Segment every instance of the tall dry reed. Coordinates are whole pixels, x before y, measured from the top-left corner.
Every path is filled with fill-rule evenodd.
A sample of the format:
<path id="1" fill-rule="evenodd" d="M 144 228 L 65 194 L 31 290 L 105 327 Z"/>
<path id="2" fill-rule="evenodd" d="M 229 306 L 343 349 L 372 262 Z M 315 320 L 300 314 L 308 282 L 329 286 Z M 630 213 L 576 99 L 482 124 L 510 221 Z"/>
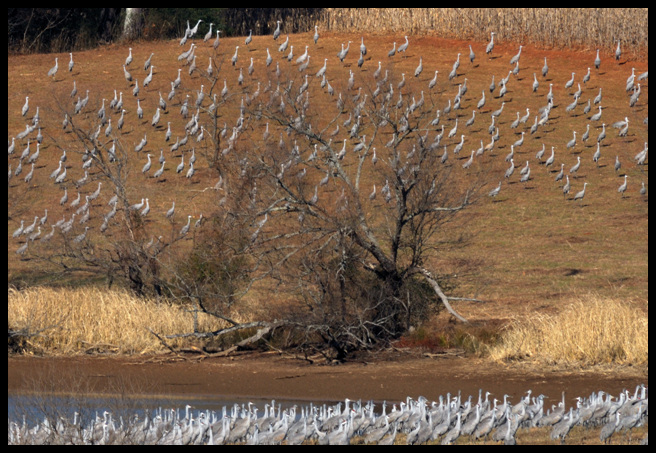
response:
<path id="1" fill-rule="evenodd" d="M 591 295 L 576 300 L 556 315 L 546 315 L 534 314 L 527 317 L 515 320 L 503 334 L 500 343 L 490 349 L 490 356 L 497 360 L 520 360 L 533 361 L 546 364 L 580 364 L 585 365 L 608 364 L 641 365 L 648 363 L 648 315 L 625 301 Z"/>
<path id="2" fill-rule="evenodd" d="M 609 53 L 614 50 L 618 39 L 622 41 L 623 49 L 641 57 L 646 57 L 648 53 L 648 8 L 327 8 L 324 16 L 325 26 L 330 30 L 337 32 L 393 33 L 434 35 L 447 38 L 488 41 L 493 30 L 498 41 L 510 41 L 548 47 L 569 47 L 600 48 Z"/>
<path id="3" fill-rule="evenodd" d="M 27 340 L 31 348 L 49 354 L 74 354 L 92 352 L 107 352 L 125 354 L 145 354 L 159 352 L 166 349 L 148 329 L 162 335 L 193 332 L 193 314 L 180 306 L 161 300 L 138 298 L 123 290 L 108 290 L 91 287 L 71 289 L 67 288 L 46 288 L 36 287 L 18 291 L 9 288 L 8 295 L 8 329 L 19 330 L 32 334 Z M 198 331 L 215 330 L 226 326 L 209 315 L 198 314 Z M 171 341 L 172 346 L 181 344 Z"/>

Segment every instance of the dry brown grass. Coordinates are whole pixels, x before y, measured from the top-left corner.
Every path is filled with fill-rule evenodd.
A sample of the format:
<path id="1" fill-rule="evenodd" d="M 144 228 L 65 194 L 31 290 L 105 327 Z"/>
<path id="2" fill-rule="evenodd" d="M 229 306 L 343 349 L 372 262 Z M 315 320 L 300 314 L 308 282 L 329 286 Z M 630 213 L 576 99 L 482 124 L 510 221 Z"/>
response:
<path id="1" fill-rule="evenodd" d="M 449 38 L 482 40 L 489 39 L 490 32 L 494 31 L 498 40 L 533 44 L 546 47 L 614 48 L 619 38 L 624 48 L 638 55 L 646 55 L 648 51 L 648 9 L 644 8 L 442 8 L 328 8 L 325 21 L 329 29 L 338 32 L 368 32 L 436 35 Z"/>
<path id="2" fill-rule="evenodd" d="M 95 352 L 109 352 L 123 354 L 144 354 L 160 352 L 166 349 L 149 329 L 161 335 L 167 335 L 193 331 L 193 314 L 181 306 L 159 299 L 138 298 L 123 290 L 107 290 L 91 287 L 72 289 L 35 287 L 19 291 L 8 289 L 8 324 L 10 329 L 21 330 L 34 334 L 27 339 L 31 350 L 62 355 Z M 198 328 L 202 331 L 215 330 L 226 326 L 215 318 L 198 313 Z M 181 346 L 183 340 L 172 341 L 170 345 Z"/>
<path id="3" fill-rule="evenodd" d="M 577 299 L 559 313 L 552 315 L 537 313 L 514 320 L 502 336 L 499 345 L 490 348 L 490 357 L 496 360 L 524 360 L 547 364 L 570 364 L 575 363 L 585 365 L 610 364 L 635 365 L 644 365 L 648 363 L 648 315 L 629 302 L 597 295 L 590 295 Z"/>

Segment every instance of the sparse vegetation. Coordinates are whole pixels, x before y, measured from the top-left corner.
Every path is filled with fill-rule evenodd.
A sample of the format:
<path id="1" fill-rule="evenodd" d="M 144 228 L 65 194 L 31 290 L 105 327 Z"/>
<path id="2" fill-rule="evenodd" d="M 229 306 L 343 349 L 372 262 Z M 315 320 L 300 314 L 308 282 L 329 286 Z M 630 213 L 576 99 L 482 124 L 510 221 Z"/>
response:
<path id="1" fill-rule="evenodd" d="M 581 297 L 565 307 L 557 314 L 534 313 L 527 316 L 518 317 L 510 323 L 502 334 L 497 345 L 490 346 L 489 356 L 495 360 L 532 362 L 546 365 L 570 365 L 575 364 L 585 366 L 604 364 L 635 365 L 644 365 L 648 363 L 648 315 L 631 302 L 594 295 Z"/>
<path id="2" fill-rule="evenodd" d="M 95 287 L 75 288 L 60 288 L 35 287 L 18 290 L 8 289 L 8 311 L 9 347 L 19 352 L 55 355 L 98 353 L 129 354 L 145 354 L 162 352 L 167 350 L 151 331 L 164 335 L 194 331 L 213 331 L 226 327 L 226 323 L 212 316 L 192 311 L 192 307 L 144 297 L 136 297 L 131 291 L 114 289 L 109 291 Z M 170 345 L 175 347 L 192 346 L 195 340 L 191 339 L 170 339 Z"/>

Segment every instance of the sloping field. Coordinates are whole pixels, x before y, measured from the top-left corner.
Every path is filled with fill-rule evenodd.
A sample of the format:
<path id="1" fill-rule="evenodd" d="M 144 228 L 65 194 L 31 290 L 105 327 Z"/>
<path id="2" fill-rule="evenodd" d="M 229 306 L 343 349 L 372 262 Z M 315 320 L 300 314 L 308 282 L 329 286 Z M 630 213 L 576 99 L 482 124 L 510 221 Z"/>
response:
<path id="1" fill-rule="evenodd" d="M 25 227 L 49 210 L 40 237 L 52 231 L 50 225 L 76 211 L 70 204 L 80 192 L 82 201 L 96 190 L 101 176 L 93 165 L 88 170 L 88 181 L 77 188 L 75 182 L 84 176 L 84 150 L 69 129 L 61 129 L 65 111 L 79 127 L 92 132 L 99 127 L 98 111 L 104 104 L 115 130 L 105 139 L 127 150 L 130 165 L 125 189 L 130 205 L 148 197 L 150 208 L 145 229 L 136 240 L 146 243 L 155 237 L 172 238 L 188 221 L 210 216 L 221 196 L 212 189 L 220 177 L 218 169 L 209 167 L 215 146 L 206 138 L 182 148 L 186 163 L 194 147 L 197 159 L 193 178 L 174 172 L 183 153 L 169 151 L 176 138 L 182 138 L 189 119 L 180 115 L 181 104 L 188 98 L 192 115 L 199 90 L 207 95 L 200 107 L 207 109 L 226 83 L 230 94 L 218 109 L 218 125 L 235 126 L 243 98 L 260 91 L 258 102 L 265 102 L 277 87 L 276 64 L 297 90 L 308 73 L 309 101 L 319 121 L 330 121 L 335 115 L 337 92 L 347 99 L 359 92 L 369 95 L 375 88 L 374 72 L 380 64 L 396 94 L 403 93 L 406 105 L 424 94 L 424 109 L 441 110 L 454 100 L 460 86 L 468 87 L 458 110 L 442 115 L 439 125 L 426 132 L 431 139 L 444 127 L 448 161 L 465 183 L 481 179 L 490 191 L 501 181 L 499 196 L 485 197 L 450 227 L 470 238 L 464 247 L 441 251 L 427 266 L 442 274 L 458 276 L 454 295 L 486 302 L 455 302 L 458 311 L 470 319 L 505 318 L 539 309 L 549 312 L 571 297 L 593 292 L 636 301 L 646 309 L 648 294 L 648 194 L 639 193 L 643 183 L 648 190 L 648 161 L 638 166 L 635 158 L 648 143 L 648 79 L 634 82 L 641 90 L 636 104 L 630 107 L 627 77 L 648 71 L 648 61 L 614 60 L 613 49 L 600 49 L 601 68 L 594 67 L 595 52 L 565 52 L 522 47 L 517 75 L 508 61 L 518 52 L 519 44 L 497 41 L 492 54 L 485 54 L 486 43 L 410 36 L 407 52 L 388 57 L 389 50 L 405 42 L 404 37 L 322 33 L 316 45 L 310 33 L 288 36 L 295 53 L 291 63 L 277 49 L 286 36 L 274 41 L 271 36 L 257 36 L 246 46 L 243 38 L 225 38 L 215 51 L 210 40 L 194 39 L 197 70 L 190 75 L 188 65 L 177 56 L 190 48 L 177 42 L 132 43 L 133 62 L 128 68 L 134 80 L 127 83 L 122 68 L 129 51 L 127 45 L 114 45 L 74 54 L 74 69 L 68 72 L 68 54 L 8 56 L 8 142 L 33 122 L 37 107 L 43 140 L 31 180 L 24 181 L 32 166 L 24 158 L 21 173 L 10 177 L 8 191 L 8 281 L 57 283 L 59 278 L 39 258 L 61 250 L 65 242 L 59 230 L 47 244 L 35 239 L 21 256 L 15 252 L 29 240 L 26 235 L 12 236 L 23 220 Z M 86 240 L 100 245 L 113 235 L 120 221 L 120 213 L 104 234 L 99 231 L 112 191 L 104 184 L 98 198 L 91 202 L 89 221 L 82 226 L 76 221 L 66 243 L 89 227 Z M 265 121 L 250 121 L 247 137 L 227 162 L 237 162 L 264 133 Z M 36 151 L 37 128 L 25 138 L 15 140 L 15 151 L 7 157 L 12 176 L 29 141 L 28 157 Z M 475 150 L 490 143 L 491 113 L 504 107 L 496 121 L 499 137 L 492 150 L 476 156 L 468 169 L 461 168 Z M 165 100 L 178 73 L 182 81 L 173 100 L 169 100 L 157 126 L 150 125 L 161 94 Z M 539 110 L 545 106 L 552 86 L 554 103 L 547 123 L 530 132 Z M 126 124 L 119 132 L 116 127 L 121 112 L 110 111 L 109 102 L 122 91 Z M 57 185 L 50 176 L 66 148 L 66 178 Z M 327 78 L 336 94 L 330 97 L 314 75 L 327 62 Z M 524 132 L 522 145 L 514 148 L 514 174 L 508 178 L 503 177 L 510 164 L 504 160 Z M 144 62 L 152 53 L 153 81 L 144 88 Z M 304 74 L 294 62 L 306 48 L 311 58 Z M 79 115 L 72 115 L 74 103 L 88 92 L 89 102 Z M 349 129 L 340 125 L 350 114 L 345 110 L 338 121 L 342 130 L 332 141 L 340 144 Z M 292 140 L 271 124 L 271 140 L 282 138 L 290 149 Z M 562 165 L 572 187 L 563 195 L 564 180 L 554 181 Z M 167 161 L 162 178 L 154 178 L 161 150 Z M 366 172 L 364 185 L 384 186 L 374 172 Z M 611 124 L 627 118 L 629 129 L 623 137 Z M 592 161 L 604 123 L 607 137 L 601 142 L 599 162 Z M 380 196 L 369 205 L 373 214 L 387 208 Z M 361 38 L 368 48 L 362 67 L 357 66 Z M 565 111 L 580 85 L 581 95 L 573 111 Z M 342 63 L 335 55 L 350 41 L 350 51 Z M 529 163 L 530 179 L 520 183 L 520 169 Z M 174 200 L 177 212 L 171 222 L 164 217 Z M 500 98 L 500 80 L 508 76 L 507 93 Z M 153 159 L 151 171 L 141 174 L 149 152 Z M 215 84 L 205 74 L 211 59 L 214 68 Z M 528 120 L 514 129 L 511 123 L 528 112 Z M 46 75 L 58 57 L 59 69 L 53 78 Z M 447 77 L 458 57 L 460 62 L 455 79 Z M 140 153 L 133 149 L 146 135 L 148 144 Z M 552 167 L 544 164 L 553 148 L 556 155 Z M 239 46 L 237 64 L 230 65 L 235 46 Z M 168 122 L 172 131 L 172 141 L 164 141 Z M 587 183 L 583 200 L 572 199 Z M 346 91 L 351 71 L 355 82 L 352 91 Z M 27 96 L 30 104 L 26 116 L 20 115 Z M 465 144 L 457 156 L 452 152 L 461 139 Z M 137 118 L 137 98 L 144 112 L 143 119 Z M 390 136 L 379 135 L 379 151 Z M 487 100 L 482 108 L 475 107 L 484 93 Z M 59 205 L 65 188 L 70 201 Z M 545 57 L 549 68 L 546 76 L 541 75 Z M 568 172 L 580 158 L 580 168 L 574 173 Z M 617 193 L 625 179 L 628 183 L 625 193 Z M 600 92 L 603 98 L 598 105 L 591 102 Z M 274 63 L 265 66 L 268 49 Z M 446 138 L 458 121 L 457 134 Z M 438 70 L 436 87 L 428 86 Z M 576 132 L 576 145 L 566 147 Z M 423 72 L 413 76 L 421 60 Z M 131 94 L 136 83 L 140 89 L 138 96 Z M 600 111 L 601 119 L 592 122 L 591 117 Z M 588 114 L 583 111 L 589 100 L 592 108 Z M 465 125 L 475 110 L 473 125 Z M 589 140 L 581 140 L 589 125 Z M 243 86 L 236 81 L 243 70 Z M 494 76 L 496 90 L 488 90 Z M 614 170 L 616 156 L 622 169 Z M 470 45 L 476 57 L 469 61 Z M 590 67 L 589 81 L 582 80 Z M 573 87 L 564 87 L 573 76 Z M 544 147 L 541 160 L 535 154 Z M 534 74 L 539 86 L 534 92 Z M 404 76 L 405 87 L 397 88 Z M 77 94 L 70 98 L 75 83 Z"/>

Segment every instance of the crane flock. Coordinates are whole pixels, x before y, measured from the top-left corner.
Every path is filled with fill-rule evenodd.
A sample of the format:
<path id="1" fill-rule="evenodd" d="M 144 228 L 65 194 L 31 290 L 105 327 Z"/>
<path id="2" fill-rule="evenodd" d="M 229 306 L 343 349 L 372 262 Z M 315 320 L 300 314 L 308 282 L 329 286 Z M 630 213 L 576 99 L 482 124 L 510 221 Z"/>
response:
<path id="1" fill-rule="evenodd" d="M 575 406 L 567 407 L 564 392 L 560 401 L 549 404 L 544 395 L 533 396 L 530 390 L 514 403 L 504 394 L 501 401 L 480 389 L 477 397 L 446 394 L 433 401 L 420 396 L 416 399 L 409 397 L 388 409 L 389 403 L 346 399 L 336 404 L 295 404 L 283 409 L 282 404 L 273 400 L 265 405 L 262 411 L 252 402 L 223 406 L 222 410 L 193 410 L 191 405 L 185 405 L 185 410 L 160 408 L 118 417 L 106 410 L 91 417 L 82 417 L 78 411 L 70 416 L 46 417 L 35 422 L 8 420 L 8 444 L 104 444 L 213 445 L 234 444 L 257 445 L 297 445 L 404 444 L 409 445 L 490 442 L 494 444 L 516 445 L 518 434 L 529 436 L 546 430 L 552 441 L 563 444 L 574 427 L 598 431 L 600 443 L 609 443 L 614 436 L 624 442 L 632 438 L 634 429 L 648 424 L 648 398 L 646 385 L 638 385 L 633 393 L 625 390 L 617 397 L 601 391 L 591 393 L 588 397 L 577 397 Z M 648 435 L 644 434 L 639 443 L 648 445 Z"/>
<path id="2" fill-rule="evenodd" d="M 224 126 L 219 125 L 216 140 L 221 140 L 221 156 L 230 153 L 244 128 L 246 107 L 255 102 L 268 102 L 258 98 L 262 92 L 270 92 L 270 103 L 281 90 L 292 91 L 293 81 L 285 88 L 271 84 L 284 70 L 283 65 L 295 65 L 302 76 L 297 101 L 308 103 L 323 96 L 323 101 L 335 99 L 334 83 L 340 88 L 337 101 L 349 118 L 344 123 L 349 132 L 344 141 L 344 157 L 354 141 L 367 151 L 374 141 L 367 143 L 360 121 L 361 106 L 368 102 L 374 107 L 378 96 L 392 96 L 398 83 L 399 108 L 409 115 L 427 109 L 436 107 L 436 117 L 425 131 L 437 133 L 434 143 L 443 146 L 442 164 L 453 165 L 449 155 L 464 161 L 458 165 L 465 172 L 477 171 L 487 155 L 494 161 L 496 150 L 508 145 L 514 154 L 505 173 L 492 177 L 489 194 L 495 202 L 511 193 L 502 186 L 522 182 L 526 188 L 541 175 L 556 172 L 551 166 L 571 168 L 567 180 L 549 178 L 571 203 L 575 201 L 582 206 L 585 193 L 599 189 L 585 180 L 581 169 L 594 162 L 601 175 L 623 178 L 623 182 L 603 197 L 611 198 L 613 191 L 620 201 L 628 201 L 632 193 L 644 197 L 648 146 L 640 147 L 631 131 L 641 125 L 629 125 L 629 118 L 644 117 L 641 122 L 647 130 L 646 105 L 640 99 L 649 73 L 636 74 L 634 67 L 626 82 L 626 100 L 614 100 L 620 111 L 607 107 L 599 86 L 588 89 L 603 78 L 602 68 L 618 62 L 603 61 L 598 52 L 591 63 L 597 73 L 588 72 L 578 83 L 574 70 L 567 81 L 556 78 L 557 68 L 548 68 L 546 56 L 543 67 L 523 68 L 522 45 L 508 63 L 512 66 L 504 77 L 489 76 L 492 83 L 478 92 L 483 94 L 475 108 L 468 112 L 467 82 L 470 71 L 480 70 L 495 58 L 495 34 L 491 32 L 490 41 L 485 50 L 487 59 L 477 57 L 469 44 L 469 65 L 461 65 L 458 52 L 447 81 L 440 78 L 443 68 L 430 68 L 428 79 L 422 75 L 430 63 L 425 57 L 412 53 L 413 46 L 409 35 L 395 43 L 385 59 L 366 48 L 364 36 L 360 40 L 358 57 L 364 61 L 358 64 L 360 72 L 357 79 L 349 52 L 351 40 L 343 40 L 340 50 L 327 55 L 317 28 L 309 43 L 297 42 L 296 49 L 305 49 L 296 59 L 290 36 L 278 47 L 279 56 L 273 57 L 265 40 L 255 40 L 251 34 L 245 39 L 246 69 L 238 44 L 233 50 L 226 48 L 228 40 L 219 41 L 220 30 L 215 29 L 216 39 L 210 43 L 212 23 L 203 39 L 193 40 L 202 22 L 188 28 L 178 46 L 190 45 L 176 57 L 179 67 L 171 70 L 172 62 L 157 51 L 148 50 L 144 55 L 137 55 L 129 47 L 127 57 L 106 70 L 125 76 L 122 84 L 114 76 L 106 92 L 93 93 L 84 88 L 84 97 L 79 96 L 75 77 L 81 77 L 87 63 L 76 57 L 75 67 L 71 53 L 68 73 L 58 73 L 58 57 L 52 68 L 42 77 L 35 76 L 35 83 L 70 84 L 72 107 L 64 106 L 60 112 L 49 109 L 47 119 L 42 119 L 34 96 L 21 94 L 20 118 L 27 122 L 23 131 L 11 131 L 8 146 L 10 191 L 19 191 L 21 186 L 64 190 L 64 197 L 55 197 L 64 208 L 63 218 L 52 224 L 63 232 L 75 228 L 75 240 L 82 244 L 96 233 L 95 219 L 102 223 L 101 232 L 111 231 L 111 220 L 117 208 L 115 193 L 109 195 L 111 203 L 105 205 L 96 197 L 85 206 L 98 206 L 97 213 L 110 209 L 101 215 L 77 212 L 79 227 L 73 225 L 74 214 L 67 198 L 67 190 L 77 190 L 77 198 L 88 191 L 87 184 L 103 176 L 97 170 L 98 154 L 106 150 L 109 160 L 115 159 L 119 147 L 131 148 L 129 162 L 136 162 L 143 178 L 126 196 L 141 199 L 140 189 L 154 180 L 161 184 L 171 184 L 173 170 L 191 184 L 200 182 L 198 174 L 221 181 L 222 176 L 216 170 L 192 161 L 196 149 L 209 148 L 207 125 L 202 122 L 201 115 L 221 112 Z M 92 129 L 89 135 L 99 145 L 94 149 L 75 150 L 82 162 L 66 160 L 66 148 L 77 146 L 57 139 L 54 130 L 44 139 L 40 129 L 62 124 L 65 131 L 70 132 L 71 122 L 84 114 Z M 572 140 L 551 146 L 551 155 L 543 162 L 544 140 L 555 141 L 575 119 L 579 123 L 583 118 L 588 130 L 577 139 L 577 130 L 569 130 Z M 173 200 L 164 198 L 156 192 L 151 195 L 153 213 L 148 206 L 139 213 L 150 219 L 155 215 L 172 222 L 176 216 L 165 216 Z M 506 121 L 507 109 L 514 107 L 512 95 L 522 90 L 532 93 L 533 106 L 516 105 L 517 122 Z M 403 71 L 414 71 L 414 91 L 422 94 L 410 104 L 403 97 L 406 80 Z M 15 252 L 22 256 L 39 237 L 23 232 L 12 237 L 21 242 Z M 53 149 L 62 148 L 62 157 L 44 172 L 42 145 L 52 155 Z M 227 118 L 227 102 L 239 101 L 238 118 Z M 12 185 L 12 179 L 21 176 L 24 163 L 31 164 L 23 184 Z M 196 206 L 179 234 L 188 234 L 191 218 L 199 215 L 202 209 Z M 590 127 L 603 128 L 594 145 L 589 143 Z M 614 172 L 608 172 L 599 163 L 610 159 L 615 158 Z M 352 111 L 345 107 L 344 98 L 348 95 L 357 101 Z M 514 173 L 516 163 L 526 161 L 525 169 L 518 178 Z M 180 160 L 177 167 L 166 166 L 167 154 Z M 151 154 L 161 156 L 156 171 L 151 168 Z M 540 73 L 549 84 L 546 94 L 535 73 Z M 335 73 L 349 67 L 347 80 L 339 80 Z M 522 76 L 525 70 L 532 73 L 528 86 L 524 87 Z M 206 71 L 195 63 L 204 57 L 210 62 Z M 146 59 L 142 69 L 133 67 L 136 57 Z M 88 110 L 89 98 L 100 108 L 93 113 Z M 448 139 L 440 144 L 445 125 L 449 127 Z M 620 130 L 607 136 L 606 124 Z M 479 141 L 482 145 L 475 151 L 466 149 Z M 261 137 L 272 136 L 268 124 Z M 189 209 L 194 204 L 178 202 L 178 206 Z M 256 122 L 249 122 L 249 128 L 264 127 Z M 281 112 L 285 109 L 283 97 L 279 97 Z M 489 127 L 481 126 L 487 116 L 490 121 Z M 595 154 L 585 155 L 588 148 L 595 149 Z M 529 129 L 531 112 L 536 120 Z M 276 33 L 274 41 L 280 36 L 280 21 Z M 238 75 L 222 61 L 229 61 Z M 464 129 L 458 123 L 459 116 L 463 118 Z M 285 143 L 281 132 L 281 146 L 291 147 Z M 386 60 L 390 63 L 388 69 L 380 62 Z M 518 156 L 527 149 L 530 156 Z M 381 202 L 374 196 L 369 196 L 372 202 Z M 376 91 L 367 92 L 367 88 L 376 86 Z M 401 72 L 401 80 L 391 80 Z M 487 174 L 494 175 L 497 170 L 490 169 Z M 316 86 L 315 79 L 320 81 L 321 90 Z M 148 161 L 140 156 L 145 150 Z M 106 140 L 101 144 L 103 128 Z M 125 199 L 125 207 L 134 204 Z M 338 125 L 334 133 L 342 134 Z M 204 85 L 212 87 L 208 94 Z M 82 119 L 76 121 L 79 130 Z M 314 191 L 312 184 L 308 200 Z M 143 69 L 143 77 L 136 76 Z M 265 70 L 266 77 L 258 77 Z M 305 39 L 305 34 L 294 38 Z M 321 56 L 311 58 L 315 52 Z"/>

